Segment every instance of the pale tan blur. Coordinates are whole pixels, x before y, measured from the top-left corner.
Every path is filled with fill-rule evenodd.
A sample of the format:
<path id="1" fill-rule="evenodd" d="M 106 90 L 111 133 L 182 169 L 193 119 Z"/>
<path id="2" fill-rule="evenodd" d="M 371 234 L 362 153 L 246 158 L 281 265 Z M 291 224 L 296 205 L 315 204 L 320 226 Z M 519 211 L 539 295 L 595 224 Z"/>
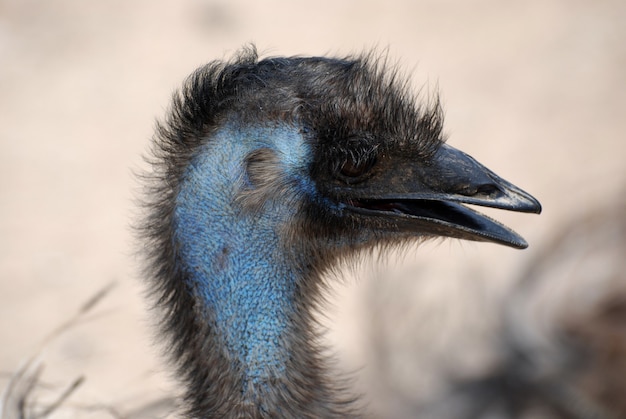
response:
<path id="1" fill-rule="evenodd" d="M 264 1 L 85 1 L 4 0 L 0 5 L 0 373 L 0 388 L 49 333 L 74 314 L 89 297 L 114 280 L 117 285 L 92 316 L 45 346 L 43 380 L 60 390 L 81 374 L 87 379 L 66 403 L 80 416 L 89 416 L 76 405 L 106 404 L 126 413 L 149 401 L 171 395 L 167 366 L 161 361 L 144 295 L 131 225 L 140 214 L 135 202 L 139 185 L 132 172 L 146 168 L 141 157 L 147 150 L 155 119 L 163 115 L 172 92 L 192 69 L 213 59 L 228 57 L 246 42 L 254 42 L 264 55 L 296 55 L 348 54 L 375 47 L 389 52 L 411 78 L 414 88 L 441 92 L 450 144 L 469 153 L 497 173 L 536 196 L 545 208 L 541 216 L 488 212 L 523 235 L 531 245 L 527 251 L 452 240 L 428 244 L 385 267 L 364 264 L 360 281 L 349 280 L 333 303 L 330 338 L 344 370 L 351 371 L 381 359 L 371 334 L 373 317 L 396 325 L 400 343 L 383 377 L 397 380 L 383 391 L 370 383 L 381 383 L 373 368 L 362 369 L 356 385 L 383 417 L 410 415 L 395 400 L 390 408 L 386 390 L 401 388 L 401 393 L 417 404 L 437 390 L 441 377 L 437 368 L 422 369 L 440 344 L 449 348 L 447 331 L 460 341 L 463 371 L 481 371 L 493 355 L 483 342 L 499 319 L 488 302 L 501 301 L 521 275 L 569 221 L 617 201 L 626 189 L 626 42 L 626 4 L 620 0 L 592 2 L 560 0 L 506 3 L 494 1 Z M 452 331 L 473 329 L 457 319 L 474 324 L 477 334 L 460 335 Z M 415 354 L 415 363 L 405 362 L 408 343 Z M 110 412 L 99 410 L 88 417 L 110 417 Z"/>

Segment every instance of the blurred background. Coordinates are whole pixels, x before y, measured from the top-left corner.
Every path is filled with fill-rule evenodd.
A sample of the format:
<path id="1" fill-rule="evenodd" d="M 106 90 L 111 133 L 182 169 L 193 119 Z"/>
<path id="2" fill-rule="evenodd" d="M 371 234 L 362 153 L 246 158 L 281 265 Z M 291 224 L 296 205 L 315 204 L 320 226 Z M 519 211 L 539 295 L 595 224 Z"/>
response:
<path id="1" fill-rule="evenodd" d="M 150 403 L 171 397 L 174 388 L 160 354 L 144 293 L 132 224 L 141 216 L 135 201 L 141 192 L 135 173 L 147 168 L 141 157 L 147 150 L 156 119 L 166 113 L 171 93 L 194 68 L 214 59 L 229 57 L 245 44 L 254 41 L 262 55 L 344 55 L 374 48 L 387 51 L 411 80 L 414 89 L 441 93 L 449 142 L 539 199 L 545 208 L 541 216 L 488 212 L 526 237 L 531 246 L 522 252 L 494 245 L 447 240 L 428 243 L 381 264 L 367 261 L 348 273 L 329 302 L 328 337 L 342 370 L 350 373 L 375 417 L 516 417 L 513 411 L 532 417 L 548 417 L 575 399 L 584 406 L 567 416 L 597 410 L 619 418 L 619 376 L 610 382 L 608 371 L 624 368 L 613 356 L 626 348 L 626 291 L 625 197 L 626 189 L 626 3 L 618 0 L 440 1 L 270 1 L 216 0 L 150 1 L 0 0 L 0 388 L 9 388 L 17 373 L 35 354 L 42 369 L 28 403 L 48 405 L 81 376 L 83 380 L 51 417 L 166 417 L 168 406 L 149 411 Z M 108 289 L 107 297 L 64 333 L 54 333 L 102 289 Z M 547 388 L 573 395 L 539 400 Z"/>

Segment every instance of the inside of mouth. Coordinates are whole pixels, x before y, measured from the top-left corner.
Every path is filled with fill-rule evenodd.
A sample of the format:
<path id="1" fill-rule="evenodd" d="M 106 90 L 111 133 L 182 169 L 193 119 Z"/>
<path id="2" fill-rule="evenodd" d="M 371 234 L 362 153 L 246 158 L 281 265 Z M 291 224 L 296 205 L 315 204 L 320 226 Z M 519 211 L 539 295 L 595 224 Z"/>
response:
<path id="1" fill-rule="evenodd" d="M 360 200 L 351 202 L 353 206 L 374 211 L 395 213 L 396 214 L 404 214 L 421 218 L 437 220 L 450 224 L 463 226 L 473 230 L 480 230 L 483 226 L 473 212 L 464 206 L 456 203 L 434 200 Z"/>

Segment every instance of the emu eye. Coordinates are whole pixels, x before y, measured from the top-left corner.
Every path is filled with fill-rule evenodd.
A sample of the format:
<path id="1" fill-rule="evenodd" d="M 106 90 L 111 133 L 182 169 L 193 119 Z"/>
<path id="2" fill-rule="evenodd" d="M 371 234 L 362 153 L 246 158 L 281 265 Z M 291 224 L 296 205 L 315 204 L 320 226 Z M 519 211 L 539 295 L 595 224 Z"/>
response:
<path id="1" fill-rule="evenodd" d="M 354 182 L 359 180 L 370 171 L 376 162 L 376 157 L 371 157 L 369 158 L 355 160 L 352 158 L 347 158 L 343 163 L 339 171 L 340 174 L 345 180 Z"/>

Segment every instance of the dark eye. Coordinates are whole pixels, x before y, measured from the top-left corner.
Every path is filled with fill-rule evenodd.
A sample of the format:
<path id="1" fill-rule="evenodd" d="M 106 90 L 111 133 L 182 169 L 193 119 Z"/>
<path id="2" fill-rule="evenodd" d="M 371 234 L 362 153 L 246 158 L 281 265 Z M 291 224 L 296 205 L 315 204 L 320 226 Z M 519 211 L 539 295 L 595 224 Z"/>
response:
<path id="1" fill-rule="evenodd" d="M 341 167 L 339 172 L 341 176 L 345 178 L 349 181 L 355 181 L 359 180 L 371 170 L 376 162 L 376 158 L 372 156 L 373 157 L 363 158 L 356 160 L 353 158 L 348 157 L 343 163 Z"/>

